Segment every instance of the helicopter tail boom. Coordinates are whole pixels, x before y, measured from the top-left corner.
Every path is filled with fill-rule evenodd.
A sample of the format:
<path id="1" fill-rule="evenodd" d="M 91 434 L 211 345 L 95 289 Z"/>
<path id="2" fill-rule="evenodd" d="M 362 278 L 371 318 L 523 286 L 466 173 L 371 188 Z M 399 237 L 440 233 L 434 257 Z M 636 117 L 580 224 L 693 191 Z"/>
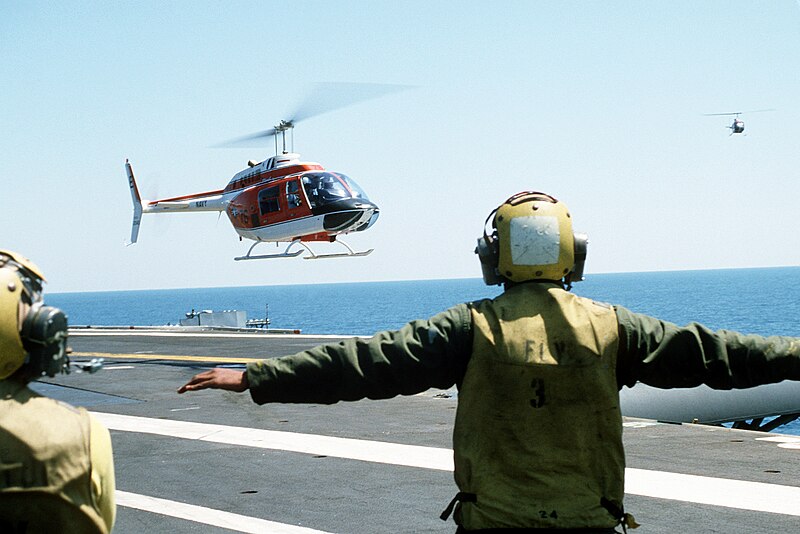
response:
<path id="1" fill-rule="evenodd" d="M 144 213 L 213 211 L 219 212 L 227 210 L 228 201 L 221 190 L 163 199 L 155 200 L 142 200 L 130 162 L 126 159 L 126 169 L 133 206 L 133 220 L 130 241 L 126 244 L 136 243 L 141 222 L 141 218 Z"/>
<path id="2" fill-rule="evenodd" d="M 143 209 L 143 213 L 169 212 L 225 211 L 228 203 L 223 197 L 220 191 L 212 192 L 168 199 L 146 201 Z"/>

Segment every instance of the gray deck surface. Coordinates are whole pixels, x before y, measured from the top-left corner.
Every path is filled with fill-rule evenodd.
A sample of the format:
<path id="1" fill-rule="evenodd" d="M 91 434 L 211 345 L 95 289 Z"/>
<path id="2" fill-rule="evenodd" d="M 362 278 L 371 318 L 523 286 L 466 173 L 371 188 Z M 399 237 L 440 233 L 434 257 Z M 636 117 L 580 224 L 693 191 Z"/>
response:
<path id="1" fill-rule="evenodd" d="M 112 429 L 118 492 L 167 500 L 164 510 L 176 509 L 178 503 L 325 532 L 348 533 L 405 532 L 454 533 L 455 525 L 437 518 L 456 491 L 451 472 L 169 436 Z M 87 361 L 90 354 L 106 354 L 106 368 L 96 374 L 76 373 L 45 380 L 37 385 L 38 390 L 96 412 L 153 418 L 156 422 L 185 421 L 450 449 L 456 399 L 433 390 L 421 395 L 381 401 L 361 401 L 332 405 L 254 405 L 248 394 L 208 391 L 177 395 L 174 390 L 217 357 L 265 358 L 289 354 L 332 339 L 290 335 L 276 336 L 244 335 L 220 337 L 204 334 L 171 337 L 161 333 L 83 330 L 70 333 L 74 361 Z M 795 497 L 800 494 L 800 448 L 783 448 L 760 433 L 697 425 L 642 424 L 626 419 L 624 438 L 629 468 L 792 486 Z M 642 525 L 637 533 L 714 532 L 800 532 L 800 516 L 630 494 L 626 496 L 626 508 Z M 279 531 L 265 526 L 225 528 L 211 525 L 199 512 L 192 520 L 132 507 L 119 502 L 115 533 Z M 160 360 L 158 355 L 211 356 L 209 362 Z M 798 512 L 800 500 L 789 500 L 785 506 Z"/>

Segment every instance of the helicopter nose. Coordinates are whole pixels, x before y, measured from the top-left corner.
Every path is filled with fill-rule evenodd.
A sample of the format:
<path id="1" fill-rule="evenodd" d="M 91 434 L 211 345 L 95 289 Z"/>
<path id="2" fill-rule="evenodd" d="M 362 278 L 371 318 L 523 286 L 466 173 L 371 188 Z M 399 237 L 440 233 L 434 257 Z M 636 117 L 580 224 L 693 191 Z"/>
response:
<path id="1" fill-rule="evenodd" d="M 369 228 L 377 219 L 377 215 L 379 211 L 376 205 L 368 201 L 353 202 L 352 200 L 337 203 L 338 209 L 329 213 L 325 214 L 323 224 L 326 231 L 348 232 L 353 231 L 360 231 Z"/>
<path id="2" fill-rule="evenodd" d="M 374 210 L 368 221 L 355 229 L 355 231 L 362 231 L 366 230 L 372 226 L 377 220 L 379 216 L 379 209 L 375 206 Z"/>

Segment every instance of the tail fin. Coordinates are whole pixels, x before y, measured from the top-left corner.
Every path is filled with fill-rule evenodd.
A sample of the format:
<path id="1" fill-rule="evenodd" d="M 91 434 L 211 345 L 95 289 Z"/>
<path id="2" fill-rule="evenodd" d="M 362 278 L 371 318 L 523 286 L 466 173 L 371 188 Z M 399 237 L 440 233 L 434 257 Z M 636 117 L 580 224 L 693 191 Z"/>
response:
<path id="1" fill-rule="evenodd" d="M 142 214 L 142 203 L 131 165 L 126 158 L 126 168 L 133 205 L 133 217 L 130 241 L 126 244 L 130 245 L 137 242 L 138 235 Z"/>

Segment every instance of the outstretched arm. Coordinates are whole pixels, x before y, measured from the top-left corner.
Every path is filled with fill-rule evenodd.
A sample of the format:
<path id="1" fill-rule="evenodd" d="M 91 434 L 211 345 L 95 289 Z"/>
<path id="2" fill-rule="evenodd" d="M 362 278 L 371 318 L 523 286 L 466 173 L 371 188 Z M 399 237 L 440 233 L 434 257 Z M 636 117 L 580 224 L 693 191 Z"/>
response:
<path id="1" fill-rule="evenodd" d="M 323 345 L 286 357 L 256 361 L 248 364 L 247 371 L 251 396 L 256 403 L 281 402 L 330 404 L 345 400 L 382 399 L 418 393 L 433 387 L 443 389 L 450 387 L 460 379 L 469 356 L 471 341 L 471 315 L 467 305 L 460 304 L 427 320 L 412 321 L 396 331 L 379 332 L 369 339 L 351 338 L 336 344 Z"/>
<path id="2" fill-rule="evenodd" d="M 381 332 L 368 339 L 353 338 L 334 344 L 322 345 L 290 356 L 254 361 L 247 365 L 246 375 L 247 385 L 253 400 L 259 404 L 274 402 L 330 404 L 345 400 L 356 400 L 364 398 L 381 399 L 418 393 L 433 387 L 443 389 L 450 387 L 462 378 L 471 347 L 471 315 L 467 305 L 460 304 L 427 320 L 414 320 L 396 331 Z M 216 387 L 237 382 L 235 377 L 208 372 L 197 376 L 184 388 Z M 229 388 L 235 392 L 242 389 Z M 211 385 L 203 386 L 209 380 Z"/>
<path id="3" fill-rule="evenodd" d="M 715 389 L 747 388 L 787 380 L 800 380 L 800 338 L 781 336 L 762 337 L 725 330 L 712 331 L 696 322 L 683 327 L 617 307 L 620 336 L 620 347 L 617 371 L 619 385 L 633 386 L 637 381 L 659 388 L 692 387 L 704 384 Z"/>

